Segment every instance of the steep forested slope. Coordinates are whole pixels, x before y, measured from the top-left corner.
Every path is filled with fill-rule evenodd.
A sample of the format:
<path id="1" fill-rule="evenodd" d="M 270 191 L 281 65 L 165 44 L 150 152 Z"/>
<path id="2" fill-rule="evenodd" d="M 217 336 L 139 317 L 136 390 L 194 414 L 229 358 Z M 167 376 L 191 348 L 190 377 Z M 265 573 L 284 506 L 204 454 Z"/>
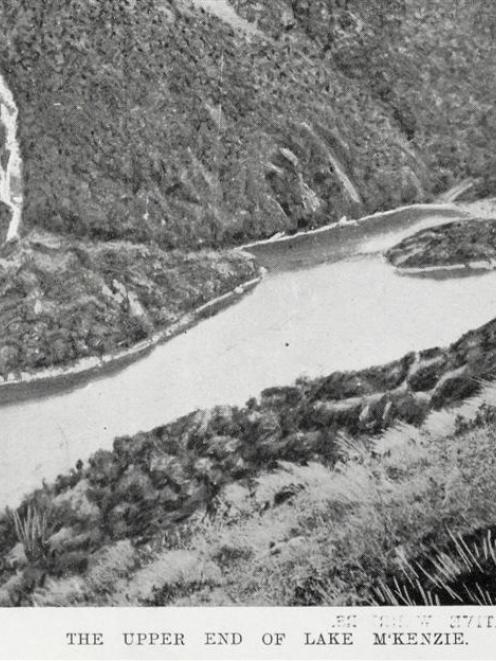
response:
<path id="1" fill-rule="evenodd" d="M 162 246 L 196 247 L 206 242 L 216 245 L 270 233 L 279 229 L 323 222 L 363 208 L 371 210 L 423 197 L 427 186 L 421 164 L 403 146 L 404 140 L 384 104 L 377 103 L 363 84 L 356 84 L 329 62 L 322 62 L 318 50 L 306 36 L 290 40 L 262 32 L 249 36 L 186 2 L 170 0 L 83 2 L 78 0 L 26 3 L 3 0 L 0 4 L 0 64 L 20 108 L 20 136 L 25 165 L 25 225 L 100 239 L 157 240 Z M 358 195 L 342 182 L 344 177 L 354 182 Z"/>
<path id="2" fill-rule="evenodd" d="M 488 9 L 465 2 L 455 3 L 397 0 L 362 3 L 357 0 L 275 1 L 233 0 L 232 7 L 255 27 L 249 34 L 186 0 L 123 0 L 28 3 L 1 0 L 0 5 L 0 65 L 20 106 L 20 133 L 25 166 L 25 224 L 100 239 L 158 240 L 163 247 L 196 247 L 204 243 L 218 245 L 270 233 L 277 229 L 316 224 L 365 208 L 370 211 L 426 197 L 465 176 L 480 177 L 479 192 L 493 191 L 494 92 L 487 82 L 495 58 L 491 35 L 495 24 Z"/>
<path id="3" fill-rule="evenodd" d="M 0 371 L 4 377 L 23 369 L 38 369 L 129 344 L 161 327 L 159 321 L 137 325 L 126 295 L 119 305 L 107 293 L 114 287 L 113 276 L 87 273 L 87 265 L 79 262 L 71 280 L 70 304 L 85 310 L 89 329 L 101 328 L 97 335 L 69 331 L 68 311 L 50 283 L 67 281 L 66 268 L 80 248 L 78 240 L 91 241 L 89 253 L 99 252 L 99 242 L 122 240 L 152 249 L 138 264 L 131 262 L 137 247 L 123 247 L 121 258 L 145 281 L 144 262 L 155 260 L 185 274 L 194 291 L 178 306 L 184 311 L 192 301 L 202 301 L 255 274 L 255 267 L 231 256 L 218 257 L 228 271 L 235 262 L 240 270 L 221 282 L 212 261 L 207 260 L 201 281 L 188 266 L 199 261 L 176 253 L 172 262 L 155 250 L 194 250 L 208 246 L 220 248 L 278 231 L 319 225 L 342 217 L 430 197 L 430 173 L 419 150 L 410 146 L 390 107 L 366 83 L 344 71 L 337 58 L 323 57 L 321 42 L 305 32 L 299 12 L 294 12 L 302 28 L 288 33 L 285 2 L 258 6 L 271 20 L 253 22 L 247 3 L 219 4 L 230 11 L 231 22 L 201 9 L 199 0 L 132 0 L 23 2 L 0 0 L 0 68 L 19 109 L 18 132 L 23 160 L 24 206 L 21 244 L 4 249 L 0 267 L 0 283 L 8 303 L 3 312 L 0 354 Z M 102 322 L 118 316 L 128 337 L 119 337 L 118 344 L 106 342 Z M 166 308 L 160 318 L 175 317 L 178 301 Z M 147 310 L 147 302 L 135 287 L 128 291 Z M 60 349 L 52 352 L 54 334 Z M 46 251 L 40 244 L 60 247 Z"/>
<path id="4" fill-rule="evenodd" d="M 434 191 L 441 191 L 460 177 L 472 176 L 478 179 L 478 194 L 494 193 L 495 114 L 496 91 L 490 83 L 495 62 L 496 13 L 490 3 L 455 2 L 416 0 L 280 0 L 259 3 L 254 0 L 235 0 L 242 15 L 256 17 L 261 28 L 274 33 L 280 32 L 282 23 L 294 39 L 307 38 L 329 66 L 336 68 L 356 85 L 369 91 L 377 102 L 387 108 L 395 126 L 407 138 L 409 147 L 421 154 L 426 164 Z"/>

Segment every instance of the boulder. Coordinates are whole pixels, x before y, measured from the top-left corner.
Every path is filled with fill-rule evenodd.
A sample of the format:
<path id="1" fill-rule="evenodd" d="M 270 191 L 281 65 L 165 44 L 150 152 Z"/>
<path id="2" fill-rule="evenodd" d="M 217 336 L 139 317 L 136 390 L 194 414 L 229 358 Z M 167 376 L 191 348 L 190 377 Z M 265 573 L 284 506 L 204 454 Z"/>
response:
<path id="1" fill-rule="evenodd" d="M 50 551 L 54 552 L 59 553 L 65 550 L 69 547 L 74 536 L 74 531 L 72 527 L 64 526 L 58 531 L 49 537 L 47 543 Z"/>
<path id="2" fill-rule="evenodd" d="M 64 526 L 47 540 L 47 544 L 51 552 L 59 554 L 69 551 L 83 548 L 88 546 L 92 538 L 92 533 L 90 530 L 79 534 L 77 534 L 73 528 L 69 526 Z"/>

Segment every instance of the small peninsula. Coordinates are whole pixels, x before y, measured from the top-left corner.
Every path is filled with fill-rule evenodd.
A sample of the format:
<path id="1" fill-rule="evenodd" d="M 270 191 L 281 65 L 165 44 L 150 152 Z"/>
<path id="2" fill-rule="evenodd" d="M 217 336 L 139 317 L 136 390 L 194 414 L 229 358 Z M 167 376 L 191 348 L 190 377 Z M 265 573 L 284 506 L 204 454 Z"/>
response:
<path id="1" fill-rule="evenodd" d="M 387 261 L 402 272 L 423 272 L 435 270 L 466 268 L 479 269 L 493 269 L 496 265 L 496 218 L 484 219 L 475 218 L 469 221 L 457 221 L 420 231 L 403 240 L 384 253 Z"/>

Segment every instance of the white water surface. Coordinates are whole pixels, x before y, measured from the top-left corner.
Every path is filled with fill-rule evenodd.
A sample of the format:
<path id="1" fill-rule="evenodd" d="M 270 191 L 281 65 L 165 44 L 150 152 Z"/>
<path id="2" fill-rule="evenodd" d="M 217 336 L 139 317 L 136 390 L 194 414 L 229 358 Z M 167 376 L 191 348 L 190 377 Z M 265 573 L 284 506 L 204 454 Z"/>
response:
<path id="1" fill-rule="evenodd" d="M 395 233 L 381 231 L 379 236 L 365 238 L 357 248 L 356 237 L 349 239 L 349 253 L 346 257 L 346 227 L 336 240 L 336 233 L 319 234 L 301 250 L 306 268 L 283 268 L 270 272 L 259 286 L 241 301 L 155 349 L 150 354 L 123 370 L 101 377 L 70 391 L 0 407 L 1 451 L 0 468 L 0 504 L 15 504 L 24 493 L 74 466 L 77 459 L 86 459 L 99 448 L 111 448 L 113 437 L 153 428 L 194 410 L 220 404 L 242 404 L 268 386 L 289 385 L 301 375 L 313 377 L 339 370 L 358 369 L 396 359 L 411 350 L 447 345 L 468 331 L 496 316 L 496 271 L 449 279 L 401 277 L 379 254 L 370 254 L 372 242 L 383 247 L 396 241 Z M 312 259 L 319 261 L 326 242 L 327 262 L 312 264 Z M 333 250 L 339 244 L 339 261 L 332 261 Z M 405 230 L 400 226 L 396 236 L 404 236 Z M 425 217 L 413 225 L 426 225 Z M 440 218 L 431 218 L 431 224 L 439 224 Z M 285 262 L 284 252 L 277 258 Z M 294 255 L 288 248 L 287 259 Z"/>

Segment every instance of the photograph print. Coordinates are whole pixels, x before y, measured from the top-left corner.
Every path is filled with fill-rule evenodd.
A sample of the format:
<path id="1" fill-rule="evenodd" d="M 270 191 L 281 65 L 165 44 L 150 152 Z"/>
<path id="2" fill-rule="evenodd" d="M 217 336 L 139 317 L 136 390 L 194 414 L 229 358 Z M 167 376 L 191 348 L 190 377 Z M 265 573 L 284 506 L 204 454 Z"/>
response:
<path id="1" fill-rule="evenodd" d="M 494 3 L 459 0 L 0 0 L 0 607 L 279 606 L 459 606 L 496 604 L 496 21 Z"/>

